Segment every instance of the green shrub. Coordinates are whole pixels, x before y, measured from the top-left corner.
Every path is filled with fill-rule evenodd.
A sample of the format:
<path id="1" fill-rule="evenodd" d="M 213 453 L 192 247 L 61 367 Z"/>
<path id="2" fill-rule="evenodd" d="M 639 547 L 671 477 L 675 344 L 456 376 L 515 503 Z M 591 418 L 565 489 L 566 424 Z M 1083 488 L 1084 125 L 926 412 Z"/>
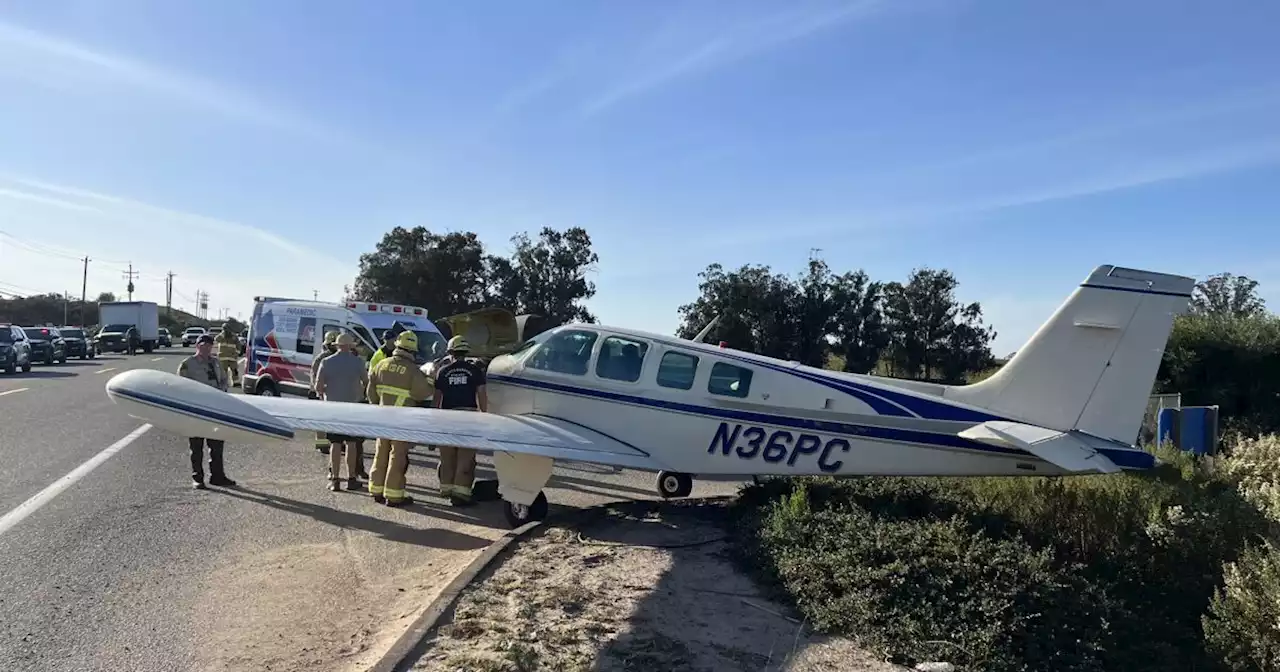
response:
<path id="1" fill-rule="evenodd" d="M 1224 587 L 1214 593 L 1208 614 L 1202 620 L 1208 648 L 1221 659 L 1230 670 L 1272 672 L 1280 670 L 1280 566 L 1280 554 L 1269 542 L 1246 549 L 1237 562 L 1227 564 L 1224 573 Z"/>
<path id="2" fill-rule="evenodd" d="M 1150 473 L 1076 477 L 776 479 L 746 489 L 735 510 L 740 558 L 776 586 L 821 630 L 852 636 L 895 655 L 918 659 L 947 659 L 970 670 L 1212 669 L 1216 662 L 1205 648 L 1201 619 L 1222 576 L 1223 566 L 1268 528 L 1264 518 L 1244 500 L 1233 482 L 1215 477 L 1212 461 L 1199 462 L 1179 453 Z"/>
<path id="3" fill-rule="evenodd" d="M 1269 315 L 1243 318 L 1206 316 L 1183 316 L 1175 321 L 1160 369 L 1158 386 L 1162 391 L 1182 393 L 1182 405 L 1219 405 L 1223 429 L 1237 430 L 1249 435 L 1280 431 L 1280 348 L 1280 317 Z"/>

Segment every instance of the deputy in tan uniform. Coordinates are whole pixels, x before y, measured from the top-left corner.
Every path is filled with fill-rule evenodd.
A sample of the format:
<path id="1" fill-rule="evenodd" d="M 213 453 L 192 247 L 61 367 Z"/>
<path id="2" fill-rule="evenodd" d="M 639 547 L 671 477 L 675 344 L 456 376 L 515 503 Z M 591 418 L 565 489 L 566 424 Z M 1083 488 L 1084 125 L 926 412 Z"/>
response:
<path id="1" fill-rule="evenodd" d="M 219 365 L 224 372 L 229 372 L 228 378 L 232 387 L 239 387 L 241 383 L 238 379 L 239 375 L 237 361 L 239 354 L 239 344 L 237 335 L 233 332 L 230 324 L 224 324 L 221 331 L 215 339 L 216 352 Z"/>
<path id="2" fill-rule="evenodd" d="M 322 349 L 315 353 L 311 367 L 309 399 L 319 399 L 320 395 L 316 389 L 317 374 L 323 359 L 337 352 L 336 340 L 338 331 L 330 331 L 325 334 Z M 325 432 L 316 432 L 314 446 L 323 454 L 328 454 L 330 449 L 330 443 Z"/>
<path id="3" fill-rule="evenodd" d="M 177 371 L 179 375 L 223 391 L 228 391 L 227 377 L 215 358 L 211 356 L 214 338 L 207 333 L 197 339 L 196 354 L 184 359 L 180 364 Z M 189 437 L 189 443 L 192 485 L 197 489 L 206 489 L 204 480 L 203 459 L 204 447 L 207 442 L 209 450 L 210 485 L 225 487 L 233 487 L 237 483 L 226 476 L 223 463 L 223 452 L 224 444 L 222 440 L 200 437 Z"/>
<path id="4" fill-rule="evenodd" d="M 378 362 L 370 374 L 366 394 L 371 403 L 386 406 L 398 406 L 421 405 L 432 396 L 433 390 L 428 378 L 414 362 L 419 343 L 414 332 L 406 330 L 397 337 L 392 355 Z M 414 501 L 406 495 L 405 489 L 410 443 L 378 438 L 368 490 L 377 502 L 393 507 L 404 506 Z"/>

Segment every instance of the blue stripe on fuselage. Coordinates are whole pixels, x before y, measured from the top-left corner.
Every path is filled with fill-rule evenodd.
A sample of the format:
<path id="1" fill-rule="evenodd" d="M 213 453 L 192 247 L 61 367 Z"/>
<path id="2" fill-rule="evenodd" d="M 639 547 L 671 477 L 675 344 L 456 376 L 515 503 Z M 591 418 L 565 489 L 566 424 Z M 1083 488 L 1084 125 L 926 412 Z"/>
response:
<path id="1" fill-rule="evenodd" d="M 857 438 L 885 440 L 1020 456 L 1030 456 L 1024 451 L 999 447 L 969 440 L 954 434 L 943 434 L 924 431 L 884 427 L 861 424 L 795 417 L 749 411 L 711 407 L 649 398 L 565 384 L 504 375 L 490 374 L 488 378 L 496 382 L 537 389 L 553 391 L 719 419 L 758 424 L 781 426 L 847 435 Z M 1144 451 L 1128 449 L 1104 449 L 1098 450 L 1121 468 L 1146 469 L 1154 466 L 1154 456 Z"/>

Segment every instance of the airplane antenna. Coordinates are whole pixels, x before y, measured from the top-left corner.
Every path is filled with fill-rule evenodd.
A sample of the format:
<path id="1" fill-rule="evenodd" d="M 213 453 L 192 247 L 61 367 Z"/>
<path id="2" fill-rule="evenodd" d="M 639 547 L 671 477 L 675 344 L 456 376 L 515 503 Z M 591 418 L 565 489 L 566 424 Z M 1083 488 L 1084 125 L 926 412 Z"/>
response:
<path id="1" fill-rule="evenodd" d="M 703 342 L 704 340 L 715 327 L 719 324 L 721 317 L 720 315 L 716 315 L 692 340 L 695 342 Z"/>

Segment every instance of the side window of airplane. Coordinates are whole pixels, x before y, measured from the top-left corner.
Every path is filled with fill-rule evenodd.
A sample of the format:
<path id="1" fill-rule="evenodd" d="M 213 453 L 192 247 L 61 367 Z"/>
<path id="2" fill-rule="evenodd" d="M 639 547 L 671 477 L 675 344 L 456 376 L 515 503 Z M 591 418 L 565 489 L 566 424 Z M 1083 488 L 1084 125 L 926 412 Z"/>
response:
<path id="1" fill-rule="evenodd" d="M 606 338 L 602 344 L 596 367 L 596 375 L 601 378 L 626 382 L 637 382 L 640 377 L 644 359 L 650 346 L 646 342 L 613 336 Z"/>
<path id="2" fill-rule="evenodd" d="M 691 390 L 696 374 L 699 358 L 682 352 L 670 351 L 663 354 L 657 374 L 657 385 L 664 387 L 685 390 Z"/>
<path id="3" fill-rule="evenodd" d="M 742 398 L 748 397 L 753 372 L 748 369 L 720 362 L 716 362 L 713 366 L 708 383 L 708 391 L 712 394 Z"/>
<path id="4" fill-rule="evenodd" d="M 583 330 L 565 330 L 557 333 L 546 341 L 530 357 L 526 366 L 530 368 L 573 375 L 585 375 L 588 370 L 592 351 L 598 336 L 595 332 Z"/>

